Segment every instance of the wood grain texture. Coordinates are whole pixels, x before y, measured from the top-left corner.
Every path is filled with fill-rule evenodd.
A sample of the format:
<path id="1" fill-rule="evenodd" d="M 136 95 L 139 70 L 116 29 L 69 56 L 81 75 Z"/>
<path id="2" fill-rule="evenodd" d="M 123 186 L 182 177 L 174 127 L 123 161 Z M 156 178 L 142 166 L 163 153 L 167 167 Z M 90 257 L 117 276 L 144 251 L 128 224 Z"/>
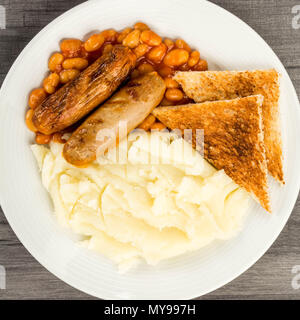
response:
<path id="1" fill-rule="evenodd" d="M 300 197 L 297 202 L 290 219 L 279 237 L 268 251 L 255 265 L 242 275 L 227 285 L 199 299 L 300 299 L 300 290 L 294 290 L 291 285 L 293 275 L 290 271 L 294 265 L 300 265 Z M 0 300 L 5 299 L 93 299 L 93 298 L 69 286 L 52 275 L 31 256 L 18 240 L 8 224 L 1 209 L 0 211 L 0 265 L 5 265 L 7 276 L 7 290 L 0 290 Z M 214 0 L 212 2 L 223 7 L 239 17 L 256 30 L 270 45 L 286 67 L 296 88 L 299 97 L 300 94 L 300 31 L 292 28 L 292 16 L 291 8 L 295 5 L 300 3 L 296 0 Z M 28 42 L 47 24 L 62 13 L 78 4 L 84 2 L 77 0 L 0 0 L 0 5 L 5 5 L 7 13 L 7 30 L 0 30 L 0 85 L 1 85 L 12 63 Z"/>

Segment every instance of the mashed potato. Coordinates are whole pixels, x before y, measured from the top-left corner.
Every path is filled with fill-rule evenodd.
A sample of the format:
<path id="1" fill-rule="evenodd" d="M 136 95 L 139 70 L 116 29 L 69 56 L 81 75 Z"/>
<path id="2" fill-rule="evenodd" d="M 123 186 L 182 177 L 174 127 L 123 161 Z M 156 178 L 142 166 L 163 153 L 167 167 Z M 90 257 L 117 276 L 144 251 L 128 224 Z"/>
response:
<path id="1" fill-rule="evenodd" d="M 217 171 L 210 165 L 181 138 L 175 138 L 169 133 L 156 133 L 139 135 L 133 132 L 129 137 L 129 142 L 122 142 L 120 150 L 126 150 L 127 163 L 117 164 L 113 161 L 117 149 L 110 150 L 104 157 L 85 168 L 76 168 L 67 163 L 62 156 L 62 144 L 51 143 L 50 148 L 33 144 L 32 149 L 41 171 L 43 185 L 49 192 L 53 200 L 55 213 L 60 224 L 83 236 L 81 244 L 106 256 L 118 264 L 120 272 L 124 272 L 144 259 L 148 264 L 155 265 L 160 261 L 195 250 L 207 245 L 216 239 L 228 239 L 236 235 L 239 230 L 248 207 L 249 195 L 240 188 L 222 171 Z M 183 146 L 188 155 L 181 158 Z M 146 159 L 151 159 L 151 164 L 147 164 Z"/>

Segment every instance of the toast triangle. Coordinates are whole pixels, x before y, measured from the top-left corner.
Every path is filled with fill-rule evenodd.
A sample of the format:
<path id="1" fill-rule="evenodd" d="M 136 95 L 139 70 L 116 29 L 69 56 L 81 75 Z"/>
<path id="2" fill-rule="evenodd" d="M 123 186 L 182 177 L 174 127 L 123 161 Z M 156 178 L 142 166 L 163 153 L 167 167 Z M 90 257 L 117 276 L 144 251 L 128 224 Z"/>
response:
<path id="1" fill-rule="evenodd" d="M 160 107 L 154 109 L 153 114 L 164 124 L 171 130 L 179 129 L 182 131 L 186 129 L 193 129 L 193 134 L 192 141 L 193 147 L 196 147 L 196 129 L 204 129 L 204 158 L 219 170 L 223 169 L 227 175 L 231 177 L 233 181 L 248 191 L 267 211 L 271 212 L 268 190 L 267 167 L 263 137 L 262 110 L 263 96 L 259 95 L 243 98 L 239 98 L 231 100 L 208 102 L 176 106 Z"/>
<path id="2" fill-rule="evenodd" d="M 280 183 L 284 184 L 283 162 L 282 155 L 282 144 L 279 114 L 279 98 L 280 94 L 279 75 L 275 69 L 268 70 L 242 71 L 216 71 L 194 72 L 178 72 L 173 78 L 180 83 L 185 93 L 196 102 L 212 101 L 232 99 L 260 94 L 264 96 L 264 102 L 262 108 L 264 131 L 264 140 L 265 144 L 268 169 L 271 175 Z"/>

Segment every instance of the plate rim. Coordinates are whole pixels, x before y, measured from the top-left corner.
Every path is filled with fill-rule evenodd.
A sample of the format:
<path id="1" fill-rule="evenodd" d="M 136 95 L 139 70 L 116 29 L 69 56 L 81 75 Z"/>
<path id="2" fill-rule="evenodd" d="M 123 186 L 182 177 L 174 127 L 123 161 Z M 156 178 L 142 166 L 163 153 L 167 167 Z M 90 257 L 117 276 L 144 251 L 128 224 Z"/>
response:
<path id="1" fill-rule="evenodd" d="M 295 186 L 293 189 L 293 195 L 289 195 L 291 199 L 287 205 L 287 210 L 289 213 L 284 218 L 281 225 L 278 224 L 276 230 L 270 238 L 263 244 L 263 248 L 247 262 L 247 264 L 237 272 L 223 280 L 218 281 L 214 287 L 199 294 L 201 297 L 216 290 L 231 282 L 249 269 L 267 252 L 283 230 L 292 213 L 296 203 L 300 189 L 300 173 L 299 173 L 295 182 Z M 2 84 L 0 91 L 0 101 L 4 94 L 7 84 L 12 76 L 18 64 L 34 43 L 39 41 L 40 38 L 55 24 L 63 19 L 68 15 L 72 14 L 86 6 L 92 5 L 95 2 L 101 2 L 101 0 L 88 0 L 68 10 L 57 17 L 38 32 L 23 49 L 14 62 L 8 72 Z M 262 43 L 269 48 L 282 69 L 289 88 L 293 94 L 292 98 L 297 106 L 297 114 L 294 116 L 300 121 L 300 105 L 298 96 L 296 90 L 286 69 L 277 55 L 266 41 L 254 29 L 241 19 L 234 14 L 220 6 L 207 0 L 202 0 L 201 2 L 208 6 L 214 7 L 214 10 L 219 10 L 223 12 L 223 14 L 228 15 L 238 23 L 243 25 Z M 16 232 L 13 224 L 9 216 L 5 213 L 8 206 L 8 201 L 2 197 L 3 192 L 0 192 L 0 203 L 4 214 L 11 228 L 21 243 L 36 261 L 37 261 L 48 271 L 62 281 L 82 292 L 95 297 L 103 299 L 111 299 L 110 295 L 100 297 L 94 292 L 83 289 L 73 281 L 63 279 L 63 277 L 57 270 L 53 270 L 52 266 L 48 266 L 46 262 L 41 262 L 43 259 L 36 254 L 31 252 L 34 251 L 27 242 L 24 243 L 22 234 Z M 181 299 L 192 299 L 198 297 L 193 293 L 189 294 L 185 294 Z M 296 131 L 300 132 L 299 127 Z"/>

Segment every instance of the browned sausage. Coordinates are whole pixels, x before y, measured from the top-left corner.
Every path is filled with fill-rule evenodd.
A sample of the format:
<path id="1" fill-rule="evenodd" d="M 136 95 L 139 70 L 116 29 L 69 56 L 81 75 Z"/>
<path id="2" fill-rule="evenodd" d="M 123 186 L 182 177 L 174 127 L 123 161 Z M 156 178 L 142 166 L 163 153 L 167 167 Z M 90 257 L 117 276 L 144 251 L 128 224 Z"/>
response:
<path id="1" fill-rule="evenodd" d="M 122 46 L 115 46 L 111 52 L 104 54 L 76 78 L 53 94 L 34 110 L 33 122 L 37 130 L 45 134 L 50 134 L 61 130 L 75 123 L 82 118 L 110 96 L 115 91 L 128 75 L 135 65 L 136 58 L 129 48 Z"/>
<path id="2" fill-rule="evenodd" d="M 154 71 L 131 81 L 85 120 L 83 124 L 75 131 L 67 142 L 64 147 L 63 154 L 66 160 L 70 163 L 77 166 L 84 166 L 92 161 L 96 160 L 96 155 L 102 155 L 106 150 L 117 142 L 124 138 L 143 121 L 162 100 L 166 88 L 164 80 Z M 127 126 L 127 131 L 122 133 L 118 127 L 125 122 Z M 110 136 L 106 136 L 106 132 L 113 132 L 112 137 L 116 137 L 110 140 Z M 100 135 L 104 132 L 104 136 Z"/>

